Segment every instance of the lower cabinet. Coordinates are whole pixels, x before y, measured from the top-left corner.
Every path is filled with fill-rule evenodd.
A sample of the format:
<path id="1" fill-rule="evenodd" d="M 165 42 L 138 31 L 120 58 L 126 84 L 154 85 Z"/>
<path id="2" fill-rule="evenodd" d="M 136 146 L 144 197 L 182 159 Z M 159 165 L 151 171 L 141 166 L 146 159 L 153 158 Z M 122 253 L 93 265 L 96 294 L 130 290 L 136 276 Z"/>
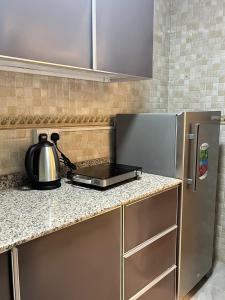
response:
<path id="1" fill-rule="evenodd" d="M 176 260 L 177 226 L 178 190 L 175 188 L 154 196 L 146 198 L 135 203 L 125 205 L 123 215 L 124 242 L 123 257 L 123 300 L 175 300 Z"/>
<path id="2" fill-rule="evenodd" d="M 10 263 L 10 257 L 8 252 L 4 252 L 6 253 L 0 254 L 0 300 L 11 300 L 13 299 L 12 286 L 12 277 Z"/>
<path id="3" fill-rule="evenodd" d="M 125 300 L 176 300 L 176 258 L 178 190 L 174 188 L 157 195 L 129 204 L 101 215 L 48 235 L 21 245 L 15 248 L 14 274 L 15 290 L 16 300 Z M 12 300 L 9 257 L 7 253 L 0 255 L 0 300 Z"/>
<path id="4" fill-rule="evenodd" d="M 96 217 L 49 235 L 24 244 L 18 247 L 18 256 L 21 300 L 107 300 L 120 300 L 120 272 L 121 250 L 121 208 L 112 211 Z M 0 299 L 8 299 L 1 296 Z"/>

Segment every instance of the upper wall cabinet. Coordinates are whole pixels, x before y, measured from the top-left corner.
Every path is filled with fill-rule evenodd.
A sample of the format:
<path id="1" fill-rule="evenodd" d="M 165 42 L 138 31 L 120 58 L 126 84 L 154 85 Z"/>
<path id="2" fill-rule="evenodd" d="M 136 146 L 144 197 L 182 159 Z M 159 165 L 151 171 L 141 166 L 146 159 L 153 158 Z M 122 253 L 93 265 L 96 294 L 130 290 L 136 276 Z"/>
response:
<path id="1" fill-rule="evenodd" d="M 40 0 L 36 1 L 26 0 L 0 0 L 0 70 L 23 72 L 29 73 L 87 79 L 110 82 L 111 81 L 129 79 L 152 78 L 152 72 L 154 0 Z"/>
<path id="2" fill-rule="evenodd" d="M 91 68 L 92 64 L 92 15 L 92 0 L 40 0 L 36 1 L 24 0 L 16 0 L 12 1 L 6 0 L 0 0 L 0 55 L 45 62 L 87 68 Z"/>
<path id="3" fill-rule="evenodd" d="M 95 67 L 100 70 L 143 77 L 152 77 L 152 63 L 153 41 L 153 34 L 154 0 L 95 0 L 96 10 L 96 59 L 94 56 Z"/>

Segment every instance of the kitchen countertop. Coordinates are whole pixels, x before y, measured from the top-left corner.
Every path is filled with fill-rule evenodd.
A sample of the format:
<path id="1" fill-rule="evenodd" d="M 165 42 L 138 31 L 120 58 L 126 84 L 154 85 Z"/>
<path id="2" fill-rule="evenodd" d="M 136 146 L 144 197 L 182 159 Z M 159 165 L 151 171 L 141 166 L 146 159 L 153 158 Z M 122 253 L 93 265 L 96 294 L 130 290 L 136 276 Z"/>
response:
<path id="1" fill-rule="evenodd" d="M 144 173 L 141 179 L 129 182 L 104 191 L 100 191 L 78 187 L 65 182 L 68 180 L 62 180 L 62 187 L 58 189 L 50 191 L 37 191 L 25 189 L 9 189 L 4 191 L 0 191 L 0 253 L 4 252 L 15 246 L 34 239 L 67 227 L 92 217 L 96 216 L 125 204 L 131 203 L 144 197 L 153 195 L 179 185 L 181 181 L 177 179 L 148 174 Z"/>

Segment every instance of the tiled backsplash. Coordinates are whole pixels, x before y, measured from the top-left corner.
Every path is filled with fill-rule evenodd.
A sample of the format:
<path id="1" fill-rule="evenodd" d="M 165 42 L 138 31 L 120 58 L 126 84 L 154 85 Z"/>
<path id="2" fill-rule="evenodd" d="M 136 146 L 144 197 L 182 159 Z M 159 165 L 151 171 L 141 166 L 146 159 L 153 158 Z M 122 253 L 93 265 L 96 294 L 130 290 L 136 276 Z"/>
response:
<path id="1" fill-rule="evenodd" d="M 74 130 L 60 132 L 60 147 L 65 154 L 69 156 L 72 161 L 77 162 L 101 158 L 111 159 L 112 155 L 112 130 L 103 128 L 95 129 L 86 127 L 81 130 L 77 127 L 75 132 Z M 16 130 L 0 130 L 0 175 L 10 174 L 24 171 L 24 160 L 26 151 L 33 142 L 32 130 L 28 129 L 20 129 Z M 45 132 L 44 128 L 42 132 Z"/>
<path id="2" fill-rule="evenodd" d="M 87 81 L 80 81 L 71 79 L 43 77 L 36 75 L 29 75 L 18 73 L 4 72 L 0 72 L 0 104 L 1 102 L 0 113 L 4 115 L 39 115 L 48 114 L 55 116 L 66 114 L 94 116 L 103 115 L 113 115 L 120 112 L 144 112 L 150 110 L 150 103 L 152 82 L 148 81 L 115 83 L 110 84 Z M 110 155 L 110 132 L 99 130 L 95 130 L 69 133 L 62 134 L 62 145 L 65 151 L 73 155 L 71 159 L 78 161 L 82 160 L 108 156 Z M 5 174 L 22 171 L 24 170 L 24 159 L 25 151 L 32 142 L 32 130 L 28 128 L 26 129 L 14 129 L 0 130 L 0 174 Z"/>
<path id="3" fill-rule="evenodd" d="M 49 115 L 53 116 L 64 115 L 82 115 L 86 116 L 113 115 L 117 113 L 159 111 L 166 111 L 168 98 L 169 52 L 169 40 L 170 18 L 168 13 L 170 6 L 170 0 L 157 0 L 154 30 L 154 67 L 152 80 L 115 83 L 104 83 L 35 75 L 0 71 L 0 115 L 8 116 L 29 115 Z M 98 130 L 69 132 L 62 133 L 62 138 L 61 145 L 64 151 L 75 161 L 81 161 L 101 157 L 110 157 L 112 140 L 110 131 L 99 129 Z M 20 129 L 0 130 L 0 174 L 7 174 L 22 171 L 24 170 L 24 159 L 25 151 L 32 142 L 32 129 Z"/>
<path id="4" fill-rule="evenodd" d="M 149 104 L 149 98 L 151 90 L 151 81 L 112 83 L 108 84 L 99 82 L 86 81 L 64 78 L 51 77 L 10 72 L 0 71 L 0 101 L 5 104 L 1 108 L 1 114 L 8 115 L 44 115 L 42 114 L 57 115 L 69 114 L 76 115 L 107 115 L 114 114 L 121 111 L 137 111 L 135 110 L 145 111 Z"/>
<path id="5" fill-rule="evenodd" d="M 225 17 L 225 4 L 224 0 L 171 0 L 171 27 L 170 50 L 169 87 L 169 100 L 168 111 L 195 110 L 220 110 L 225 114 Z M 217 201 L 217 223 L 216 254 L 217 258 L 225 261 L 225 126 L 221 126 L 221 137 L 220 141 L 221 145 L 219 168 L 219 173 Z"/>

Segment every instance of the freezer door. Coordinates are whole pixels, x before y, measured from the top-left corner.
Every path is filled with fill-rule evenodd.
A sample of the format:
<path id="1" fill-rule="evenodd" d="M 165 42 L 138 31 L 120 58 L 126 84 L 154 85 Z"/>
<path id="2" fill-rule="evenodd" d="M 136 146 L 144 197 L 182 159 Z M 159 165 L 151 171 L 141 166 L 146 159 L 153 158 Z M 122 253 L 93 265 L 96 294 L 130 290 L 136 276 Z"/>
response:
<path id="1" fill-rule="evenodd" d="M 218 157 L 219 150 L 220 112 L 209 112 L 205 113 L 185 113 L 185 129 L 184 168 L 184 182 L 181 200 L 180 229 L 179 262 L 178 291 L 178 298 L 181 299 L 209 272 L 212 266 L 214 234 L 215 210 L 217 177 Z"/>

